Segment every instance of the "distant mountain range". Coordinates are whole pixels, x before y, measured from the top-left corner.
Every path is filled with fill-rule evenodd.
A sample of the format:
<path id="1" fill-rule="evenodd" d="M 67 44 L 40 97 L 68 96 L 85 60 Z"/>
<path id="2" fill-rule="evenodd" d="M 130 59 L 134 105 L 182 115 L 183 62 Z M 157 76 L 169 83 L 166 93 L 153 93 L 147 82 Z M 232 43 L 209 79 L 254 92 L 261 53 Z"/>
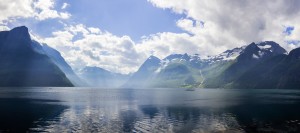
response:
<path id="1" fill-rule="evenodd" d="M 99 67 L 85 67 L 78 72 L 78 75 L 88 84 L 86 85 L 92 87 L 111 88 L 117 88 L 122 86 L 128 79 L 130 75 L 128 75 L 116 73 L 111 72 Z"/>
<path id="2" fill-rule="evenodd" d="M 251 89 L 300 89 L 300 48 L 295 49 L 289 52 L 289 53 L 277 43 L 270 41 L 249 44 L 242 47 L 227 50 L 218 55 L 202 58 L 197 54 L 193 55 L 183 54 L 173 54 L 161 59 L 151 55 L 140 67 L 137 72 L 129 75 L 120 74 L 111 72 L 99 67 L 93 67 L 87 66 L 75 73 L 58 51 L 45 44 L 41 44 L 31 39 L 27 28 L 23 26 L 15 28 L 10 31 L 4 31 L 0 32 L 0 86 L 57 86 L 86 86 L 110 88 L 123 87 L 172 87 L 195 88 L 228 88 Z"/>
<path id="3" fill-rule="evenodd" d="M 185 87 L 189 88 L 193 87 L 206 88 L 228 88 L 251 89 L 300 89 L 300 48 L 295 49 L 289 53 L 277 43 L 269 41 L 258 43 L 259 44 L 254 43 L 241 47 L 232 49 L 215 56 L 211 56 L 201 59 L 199 55 L 175 54 L 169 56 L 161 60 L 153 56 L 149 57 L 140 68 L 130 79 L 125 85 L 128 87 Z"/>

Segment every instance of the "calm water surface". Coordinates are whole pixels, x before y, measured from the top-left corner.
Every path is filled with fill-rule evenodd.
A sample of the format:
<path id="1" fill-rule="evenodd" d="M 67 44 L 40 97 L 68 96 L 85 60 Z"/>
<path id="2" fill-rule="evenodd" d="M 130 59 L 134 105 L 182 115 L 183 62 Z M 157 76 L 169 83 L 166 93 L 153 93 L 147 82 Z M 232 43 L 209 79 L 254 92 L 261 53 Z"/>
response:
<path id="1" fill-rule="evenodd" d="M 186 91 L 183 89 L 111 89 L 86 88 L 0 88 L 0 132 L 87 132 L 113 132 L 164 132 L 169 133 L 176 132 L 180 133 L 233 132 L 300 132 L 300 91 L 294 90 L 236 90 L 214 89 L 198 89 L 195 91 Z"/>

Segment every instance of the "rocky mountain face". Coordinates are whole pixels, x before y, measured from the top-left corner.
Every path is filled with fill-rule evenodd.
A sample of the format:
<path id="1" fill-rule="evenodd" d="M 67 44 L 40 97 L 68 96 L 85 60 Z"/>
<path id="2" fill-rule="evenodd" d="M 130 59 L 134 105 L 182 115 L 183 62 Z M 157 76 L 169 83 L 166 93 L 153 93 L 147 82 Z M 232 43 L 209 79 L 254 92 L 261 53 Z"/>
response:
<path id="1" fill-rule="evenodd" d="M 36 42 L 32 41 L 28 31 L 27 27 L 21 26 L 23 27 L 16 27 L 10 31 L 6 31 L 0 32 L 0 86 L 10 87 L 13 86 L 19 87 L 32 86 L 73 86 L 73 85 L 63 72 L 47 55 L 43 54 L 36 50 L 35 45 L 36 47 Z"/>
<path id="2" fill-rule="evenodd" d="M 255 66 L 259 63 L 264 61 L 272 57 L 279 55 L 286 54 L 286 50 L 285 50 L 278 44 L 274 42 L 262 42 L 257 44 L 253 43 L 252 43 L 245 47 L 236 58 L 236 59 L 221 65 L 221 66 L 218 67 L 225 67 L 222 71 L 216 74 L 210 74 L 212 70 L 206 71 L 206 79 L 207 79 L 204 84 L 207 87 L 219 88 L 220 87 L 222 88 L 227 86 L 231 84 L 233 81 L 237 80 L 240 76 L 251 68 Z"/>
<path id="3" fill-rule="evenodd" d="M 299 58 L 300 52 L 299 48 L 292 50 L 288 55 L 282 54 L 280 54 L 269 59 L 261 62 L 248 70 L 248 71 L 244 73 L 237 79 L 231 83 L 228 87 L 231 88 L 240 88 L 245 89 L 249 88 L 262 89 L 271 89 L 269 88 L 278 89 L 299 89 L 300 87 L 300 69 L 299 71 L 300 64 L 300 60 Z"/>

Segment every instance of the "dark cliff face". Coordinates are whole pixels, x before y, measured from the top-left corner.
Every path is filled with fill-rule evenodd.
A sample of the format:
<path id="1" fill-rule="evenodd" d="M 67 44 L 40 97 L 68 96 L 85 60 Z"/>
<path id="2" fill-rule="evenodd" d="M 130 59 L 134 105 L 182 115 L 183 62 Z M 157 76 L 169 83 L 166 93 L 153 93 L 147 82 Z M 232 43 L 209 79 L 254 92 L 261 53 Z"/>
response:
<path id="1" fill-rule="evenodd" d="M 287 53 L 287 51 L 278 44 L 272 41 L 266 41 L 257 44 L 253 43 L 249 44 L 237 59 L 239 61 L 245 62 L 252 61 L 262 60 L 278 55 Z"/>
<path id="2" fill-rule="evenodd" d="M 256 45 L 261 46 L 268 46 L 268 45 L 271 47 L 265 49 L 268 50 L 275 54 L 283 54 L 287 53 L 287 51 L 277 43 L 272 41 L 264 41 L 266 42 L 262 42 Z"/>
<path id="3" fill-rule="evenodd" d="M 47 55 L 41 54 L 34 50 L 32 46 L 32 41 L 28 32 L 27 27 L 23 26 L 19 27 L 13 29 L 9 31 L 0 32 L 0 65 L 1 63 L 0 70 L 0 86 L 21 86 L 19 87 L 28 86 L 73 86 L 71 82 L 67 79 L 65 75 L 50 59 Z"/>
<path id="4" fill-rule="evenodd" d="M 32 52 L 31 44 L 31 40 L 27 27 L 21 26 L 23 27 L 19 27 L 15 28 L 8 32 L 6 31 L 0 33 L 4 35 L 3 36 L 1 39 L 1 55 L 17 54 L 18 55 L 24 54 L 28 54 L 31 52 Z"/>
<path id="5" fill-rule="evenodd" d="M 291 51 L 290 50 L 289 57 L 290 57 L 294 59 L 300 59 L 300 48 L 297 48 L 295 49 Z"/>
<path id="6" fill-rule="evenodd" d="M 300 49 L 295 49 L 290 52 L 288 56 L 286 50 L 276 43 L 271 41 L 267 41 L 256 44 L 254 43 L 249 44 L 241 53 L 233 63 L 228 63 L 228 67 L 221 72 L 216 74 L 212 77 L 208 77 L 205 82 L 206 87 L 236 88 L 241 89 L 300 89 L 300 73 L 299 69 L 300 65 L 299 61 L 300 57 Z"/>

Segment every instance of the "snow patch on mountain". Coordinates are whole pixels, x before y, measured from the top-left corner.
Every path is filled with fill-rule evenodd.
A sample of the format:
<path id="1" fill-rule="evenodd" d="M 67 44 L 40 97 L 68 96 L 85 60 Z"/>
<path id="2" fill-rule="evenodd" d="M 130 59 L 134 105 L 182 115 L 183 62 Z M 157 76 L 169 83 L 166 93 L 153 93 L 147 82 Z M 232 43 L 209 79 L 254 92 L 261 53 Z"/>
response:
<path id="1" fill-rule="evenodd" d="M 247 46 L 245 46 L 241 47 L 235 48 L 231 50 L 227 50 L 222 53 L 218 55 L 212 56 L 208 56 L 205 58 L 203 58 L 204 61 L 209 63 L 210 64 L 215 62 L 224 61 L 228 61 L 236 59 L 246 47 Z"/>
<path id="2" fill-rule="evenodd" d="M 245 48 L 252 44 L 253 49 L 254 49 L 253 53 L 250 53 L 250 56 L 255 59 L 260 59 L 269 56 L 274 55 L 272 54 L 284 53 L 285 50 L 280 47 L 280 45 L 274 42 L 270 41 L 265 41 L 267 42 L 251 43 L 251 44 L 224 51 L 223 53 L 217 55 L 211 56 L 206 56 L 202 57 L 201 58 L 199 54 L 190 55 L 186 53 L 184 54 L 172 54 L 161 60 L 158 69 L 154 72 L 158 73 L 172 63 L 179 63 L 183 64 L 200 69 L 203 67 L 219 62 L 224 62 L 231 61 L 237 59 L 242 53 L 247 52 Z M 152 57 L 148 58 L 151 59 L 151 58 Z"/>
<path id="3" fill-rule="evenodd" d="M 262 46 L 258 45 L 259 48 L 262 49 L 269 49 L 273 46 L 269 45 L 266 45 Z"/>
<path id="4" fill-rule="evenodd" d="M 255 54 L 254 54 L 251 56 L 255 59 L 259 59 L 260 57 Z"/>
<path id="5" fill-rule="evenodd" d="M 160 68 L 159 66 L 158 69 L 154 72 L 157 73 L 161 72 L 161 70 L 165 69 L 171 61 L 167 60 L 161 60 L 160 64 Z M 174 59 L 173 58 L 173 60 L 174 60 Z"/>

